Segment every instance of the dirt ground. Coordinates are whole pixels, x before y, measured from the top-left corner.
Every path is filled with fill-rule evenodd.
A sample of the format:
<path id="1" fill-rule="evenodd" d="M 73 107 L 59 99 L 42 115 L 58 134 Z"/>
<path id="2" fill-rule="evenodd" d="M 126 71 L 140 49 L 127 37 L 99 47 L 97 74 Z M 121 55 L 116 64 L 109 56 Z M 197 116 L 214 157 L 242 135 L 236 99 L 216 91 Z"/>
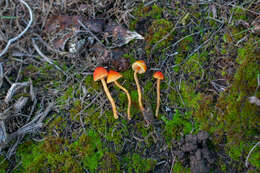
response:
<path id="1" fill-rule="evenodd" d="M 0 147 L 0 173 L 9 172 L 130 172 L 178 173 L 189 172 L 195 173 L 220 172 L 256 172 L 260 171 L 260 60 L 260 2 L 256 0 L 241 1 L 163 0 L 0 0 Z M 127 113 L 128 99 L 125 93 L 112 83 L 107 85 L 116 106 L 119 119 L 114 118 L 110 102 L 100 81 L 93 82 L 93 73 L 96 67 L 103 67 L 108 71 L 113 70 L 121 73 L 122 77 L 117 81 L 129 91 L 132 104 L 129 118 Z M 137 60 L 143 60 L 147 67 L 146 73 L 138 74 L 142 97 L 139 96 L 132 66 Z M 158 117 L 155 116 L 157 104 L 157 83 L 153 76 L 156 71 L 161 71 L 165 77 L 160 82 L 160 104 Z M 140 98 L 145 109 L 140 109 Z"/>

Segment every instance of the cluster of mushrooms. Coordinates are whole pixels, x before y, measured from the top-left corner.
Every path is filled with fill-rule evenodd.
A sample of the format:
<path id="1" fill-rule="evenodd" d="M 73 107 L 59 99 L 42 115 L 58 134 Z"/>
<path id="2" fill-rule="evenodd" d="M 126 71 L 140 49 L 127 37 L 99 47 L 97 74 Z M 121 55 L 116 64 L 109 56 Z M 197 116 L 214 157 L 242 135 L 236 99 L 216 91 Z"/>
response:
<path id="1" fill-rule="evenodd" d="M 129 92 L 121 85 L 117 82 L 118 79 L 122 77 L 123 76 L 119 73 L 115 71 L 111 70 L 109 72 L 103 67 L 97 67 L 94 71 L 93 75 L 94 81 L 96 81 L 101 80 L 104 90 L 112 106 L 113 114 L 115 119 L 118 119 L 115 102 L 114 101 L 111 95 L 107 86 L 107 83 L 111 83 L 114 82 L 114 84 L 125 92 L 127 96 L 128 100 L 128 107 L 127 111 L 128 119 L 131 120 L 130 107 L 131 109 L 131 98 Z M 142 103 L 142 99 L 141 90 L 138 79 L 137 74 L 141 74 L 146 72 L 147 68 L 145 63 L 143 60 L 139 60 L 132 64 L 132 68 L 134 72 L 134 78 L 136 83 L 138 94 L 138 100 L 140 109 L 143 114 L 145 110 Z M 158 71 L 154 73 L 153 77 L 157 79 L 157 103 L 156 112 L 155 116 L 158 117 L 160 102 L 160 80 L 164 80 L 164 75 L 159 71 Z M 105 81 L 106 76 L 107 77 L 107 81 Z"/>

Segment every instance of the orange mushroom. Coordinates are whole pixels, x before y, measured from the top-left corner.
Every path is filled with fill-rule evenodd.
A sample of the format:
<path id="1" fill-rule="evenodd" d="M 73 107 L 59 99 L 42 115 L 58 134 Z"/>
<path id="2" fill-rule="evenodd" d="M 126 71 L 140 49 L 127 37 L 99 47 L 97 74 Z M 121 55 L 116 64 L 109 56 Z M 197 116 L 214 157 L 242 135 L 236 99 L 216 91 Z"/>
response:
<path id="1" fill-rule="evenodd" d="M 160 104 L 160 80 L 163 80 L 164 78 L 164 74 L 163 76 L 162 72 L 158 71 L 154 73 L 153 77 L 157 79 L 157 103 L 156 112 L 155 116 L 158 117 L 159 110 Z"/>
<path id="2" fill-rule="evenodd" d="M 95 81 L 101 80 L 104 90 L 112 106 L 113 114 L 115 119 L 118 119 L 117 111 L 116 110 L 116 106 L 114 101 L 109 91 L 106 83 L 104 78 L 107 77 L 108 73 L 106 69 L 102 67 L 97 67 L 94 72 L 93 75 L 94 82 Z"/>
<path id="3" fill-rule="evenodd" d="M 115 71 L 111 70 L 108 73 L 107 79 L 107 83 L 109 83 L 114 82 L 116 86 L 123 90 L 126 94 L 128 99 L 128 108 L 127 113 L 128 115 L 128 119 L 131 120 L 130 110 L 131 106 L 131 98 L 129 93 L 126 88 L 125 88 L 117 82 L 118 79 L 122 77 L 123 76 L 119 73 Z"/>
<path id="4" fill-rule="evenodd" d="M 140 109 L 142 112 L 142 113 L 144 112 L 144 108 L 142 104 L 142 100 L 141 91 L 139 83 L 137 76 L 137 73 L 141 74 L 146 72 L 147 68 L 145 62 L 143 60 L 140 60 L 136 61 L 136 62 L 132 64 L 132 68 L 134 71 L 134 78 L 137 86 L 138 96 L 138 100 Z"/>

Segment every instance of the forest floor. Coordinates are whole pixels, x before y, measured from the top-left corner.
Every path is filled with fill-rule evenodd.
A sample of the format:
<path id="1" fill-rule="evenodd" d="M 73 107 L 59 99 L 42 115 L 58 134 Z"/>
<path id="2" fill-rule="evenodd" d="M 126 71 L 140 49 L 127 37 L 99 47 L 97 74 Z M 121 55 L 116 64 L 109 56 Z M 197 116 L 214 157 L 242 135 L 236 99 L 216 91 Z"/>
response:
<path id="1" fill-rule="evenodd" d="M 17 1 L 0 0 L 1 11 L 0 22 L 0 172 L 103 172 L 133 172 L 176 173 L 191 172 L 195 173 L 220 172 L 260 172 L 260 166 L 260 17 L 260 2 L 256 0 L 241 1 L 163 0 L 43 0 Z M 119 118 L 115 119 L 109 102 L 100 81 L 93 82 L 93 72 L 97 66 L 102 66 L 109 70 L 119 71 L 123 77 L 118 81 L 129 91 L 132 101 L 130 121 L 127 117 L 127 95 L 113 84 L 107 85 L 115 102 Z M 145 115 L 139 110 L 138 93 L 131 65 L 138 60 L 143 60 L 147 66 L 147 72 L 138 75 L 145 111 Z M 159 117 L 155 117 L 156 101 L 156 81 L 152 76 L 157 70 L 165 74 L 161 84 Z"/>

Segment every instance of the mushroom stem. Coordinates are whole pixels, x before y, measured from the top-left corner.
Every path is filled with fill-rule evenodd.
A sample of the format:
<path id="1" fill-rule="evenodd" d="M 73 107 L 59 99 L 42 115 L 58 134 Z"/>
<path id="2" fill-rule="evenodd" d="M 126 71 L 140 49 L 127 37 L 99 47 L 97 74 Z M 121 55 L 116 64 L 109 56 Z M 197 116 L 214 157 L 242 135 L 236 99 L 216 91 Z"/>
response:
<path id="1" fill-rule="evenodd" d="M 103 77 L 101 80 L 101 81 L 105 92 L 112 106 L 113 114 L 115 119 L 118 119 L 117 111 L 116 110 L 116 106 L 114 101 L 109 91 L 106 83 Z"/>
<path id="2" fill-rule="evenodd" d="M 134 78 L 137 86 L 138 96 L 138 100 L 140 109 L 142 112 L 143 114 L 144 108 L 142 104 L 142 99 L 141 90 L 137 76 L 138 71 L 136 70 L 134 73 Z"/>
<path id="3" fill-rule="evenodd" d="M 126 90 L 128 89 L 126 89 L 116 81 L 114 81 L 115 85 L 121 89 L 126 93 L 128 100 L 128 112 L 127 110 L 128 115 L 128 119 L 131 120 L 130 110 L 131 106 L 131 98 L 129 92 Z"/>
<path id="4" fill-rule="evenodd" d="M 156 114 L 155 113 L 156 117 L 158 117 L 159 110 L 160 104 L 160 79 L 157 79 L 157 101 Z"/>

